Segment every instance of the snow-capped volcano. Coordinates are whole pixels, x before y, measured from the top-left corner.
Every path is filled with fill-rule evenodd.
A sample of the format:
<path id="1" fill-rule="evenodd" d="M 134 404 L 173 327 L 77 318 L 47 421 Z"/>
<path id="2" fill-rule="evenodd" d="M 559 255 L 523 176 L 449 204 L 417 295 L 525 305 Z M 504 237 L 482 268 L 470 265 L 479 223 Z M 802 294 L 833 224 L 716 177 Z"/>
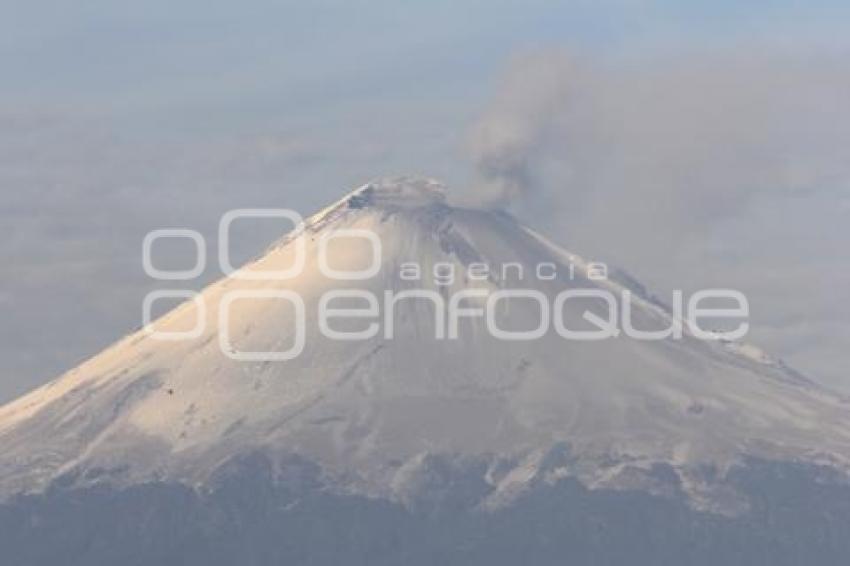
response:
<path id="1" fill-rule="evenodd" d="M 368 183 L 312 217 L 234 275 L 223 278 L 186 303 L 54 381 L 0 409 L 0 487 L 5 495 L 43 490 L 59 479 L 81 486 L 103 483 L 122 485 L 158 480 L 202 486 L 222 465 L 245 454 L 263 453 L 273 461 L 295 455 L 318 465 L 330 483 L 346 491 L 403 502 L 415 496 L 432 457 L 476 460 L 487 488 L 475 504 L 486 508 L 507 505 L 534 484 L 572 476 L 589 488 L 658 489 L 657 466 L 672 470 L 676 484 L 695 507 L 734 512 L 747 502 L 722 497 L 724 472 L 748 458 L 829 464 L 843 470 L 850 459 L 850 414 L 846 403 L 750 347 L 692 337 L 649 341 L 620 337 L 597 341 L 568 340 L 552 331 L 530 341 L 507 341 L 485 331 L 483 317 L 463 317 L 456 339 L 439 338 L 440 308 L 424 297 L 397 300 L 388 318 L 385 296 L 415 289 L 449 299 L 463 290 L 529 289 L 550 298 L 568 287 L 633 293 L 632 319 L 635 328 L 669 327 L 671 314 L 626 276 L 589 277 L 589 262 L 556 246 L 504 213 L 449 207 L 443 186 L 431 180 L 403 178 Z M 376 296 L 374 321 L 336 321 L 351 331 L 377 325 L 374 336 L 356 340 L 331 339 L 320 331 L 317 315 L 323 295 L 341 289 L 357 292 Z M 355 271 L 371 265 L 374 250 L 364 239 L 326 238 L 350 230 L 369 231 L 382 243 L 378 272 L 367 278 L 343 281 L 325 276 L 318 257 L 336 270 Z M 535 329 L 542 310 L 528 300 L 500 302 L 498 313 L 501 328 Z M 289 360 L 243 360 L 235 352 L 280 352 L 297 342 L 295 322 L 304 320 L 303 352 Z M 564 317 L 581 322 L 583 311 L 602 313 L 600 300 L 565 302 Z M 305 263 L 296 277 L 259 279 L 258 275 L 291 268 L 302 254 Z M 205 317 L 204 329 L 191 339 L 161 340 L 161 334 L 194 328 Z M 301 320 L 291 303 L 271 296 L 282 289 L 304 299 Z M 225 329 L 219 314 L 224 303 L 229 316 Z M 420 267 L 419 278 L 405 272 L 413 263 Z M 489 266 L 471 278 L 470 265 Z M 537 277 L 540 264 L 546 265 L 546 277 Z"/>

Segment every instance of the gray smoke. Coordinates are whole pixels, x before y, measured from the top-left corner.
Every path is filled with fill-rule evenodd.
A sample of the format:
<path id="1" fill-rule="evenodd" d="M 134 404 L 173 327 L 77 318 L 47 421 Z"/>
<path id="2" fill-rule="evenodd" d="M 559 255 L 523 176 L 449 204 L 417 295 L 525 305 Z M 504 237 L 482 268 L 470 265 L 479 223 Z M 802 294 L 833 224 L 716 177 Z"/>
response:
<path id="1" fill-rule="evenodd" d="M 519 56 L 512 60 L 502 80 L 496 96 L 485 113 L 473 127 L 469 144 L 479 178 L 476 184 L 476 199 L 485 206 L 507 207 L 512 201 L 538 189 L 538 177 L 541 161 L 563 127 L 564 115 L 571 90 L 573 62 L 561 52 L 547 52 Z"/>

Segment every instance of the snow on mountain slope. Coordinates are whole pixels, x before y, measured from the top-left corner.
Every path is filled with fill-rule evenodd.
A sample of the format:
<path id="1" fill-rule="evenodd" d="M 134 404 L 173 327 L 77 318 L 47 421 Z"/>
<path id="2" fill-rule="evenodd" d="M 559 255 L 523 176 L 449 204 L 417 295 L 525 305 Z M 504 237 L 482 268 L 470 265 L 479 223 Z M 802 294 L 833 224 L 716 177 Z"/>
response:
<path id="1" fill-rule="evenodd" d="M 826 463 L 845 470 L 850 460 L 850 414 L 845 401 L 821 389 L 747 345 L 695 339 L 644 341 L 623 337 L 591 342 L 567 340 L 552 332 L 533 341 L 513 342 L 493 338 L 476 317 L 462 320 L 457 340 L 436 340 L 435 313 L 425 300 L 402 300 L 374 338 L 357 341 L 332 340 L 320 334 L 315 314 L 322 295 L 332 289 L 355 289 L 383 295 L 421 287 L 447 297 L 464 289 L 532 288 L 550 298 L 565 288 L 631 289 L 637 298 L 633 316 L 637 328 L 662 328 L 671 316 L 624 275 L 603 281 L 588 279 L 588 262 L 561 249 L 503 213 L 449 207 L 442 187 L 435 181 L 406 178 L 371 182 L 314 216 L 239 271 L 242 275 L 291 267 L 299 244 L 306 248 L 306 263 L 300 276 L 286 281 L 226 277 L 201 292 L 208 322 L 200 337 L 185 341 L 160 341 L 141 329 L 61 377 L 0 409 L 0 494 L 42 490 L 60 476 L 82 483 L 103 481 L 129 483 L 161 478 L 198 485 L 232 457 L 259 450 L 273 458 L 293 453 L 316 462 L 340 487 L 404 501 L 432 455 L 481 458 L 488 465 L 487 481 L 497 487 L 483 505 L 504 506 L 531 484 L 573 475 L 589 487 L 652 486 L 653 465 L 671 465 L 696 505 L 714 508 L 724 471 L 745 457 Z M 289 361 L 238 361 L 222 352 L 219 307 L 229 292 L 294 291 L 304 299 L 307 326 L 303 353 Z M 293 345 L 293 310 L 284 300 L 232 300 L 227 334 L 240 351 L 282 351 Z M 374 231 L 382 243 L 381 270 L 369 279 L 347 282 L 331 281 L 318 269 L 318 248 L 324 234 L 351 229 Z M 361 269 L 370 262 L 371 248 L 349 239 L 347 246 L 328 245 L 328 262 L 336 269 Z M 535 328 L 540 313 L 526 302 L 499 304 L 502 328 Z M 152 324 L 157 332 L 182 331 L 195 325 L 199 304 L 188 301 Z M 455 264 L 460 277 L 450 286 L 441 286 L 426 274 L 441 261 Z M 566 319 L 580 321 L 583 311 L 601 312 L 601 303 L 592 301 L 566 303 Z M 493 267 L 487 282 L 462 276 L 467 266 L 480 261 Z M 426 273 L 420 283 L 399 276 L 405 262 L 418 262 Z M 559 266 L 557 278 L 545 281 L 531 275 L 541 261 Z M 502 279 L 499 266 L 517 263 L 526 269 L 521 282 L 513 269 Z M 385 336 L 386 324 L 392 324 L 394 337 Z M 568 456 L 554 458 L 565 446 Z"/>

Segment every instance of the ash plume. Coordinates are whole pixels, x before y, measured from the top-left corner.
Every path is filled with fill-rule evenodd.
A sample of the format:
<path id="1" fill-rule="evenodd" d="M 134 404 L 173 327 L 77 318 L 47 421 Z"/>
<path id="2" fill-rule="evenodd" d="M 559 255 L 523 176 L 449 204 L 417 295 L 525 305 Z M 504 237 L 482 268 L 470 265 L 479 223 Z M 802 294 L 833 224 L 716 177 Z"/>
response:
<path id="1" fill-rule="evenodd" d="M 476 184 L 476 199 L 484 206 L 502 208 L 510 205 L 513 201 L 537 190 L 537 171 L 541 157 L 550 146 L 563 121 L 566 104 L 572 90 L 573 62 L 562 52 L 542 52 L 515 57 L 509 65 L 494 99 L 485 113 L 472 128 L 469 145 L 478 177 Z"/>

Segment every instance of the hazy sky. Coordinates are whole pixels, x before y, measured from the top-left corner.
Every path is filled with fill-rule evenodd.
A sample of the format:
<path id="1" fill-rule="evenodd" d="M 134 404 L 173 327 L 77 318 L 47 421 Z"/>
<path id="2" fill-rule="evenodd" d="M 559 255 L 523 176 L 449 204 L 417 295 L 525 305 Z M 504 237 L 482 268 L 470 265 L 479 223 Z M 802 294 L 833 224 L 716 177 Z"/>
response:
<path id="1" fill-rule="evenodd" d="M 719 285 L 744 289 L 754 306 L 752 339 L 824 383 L 850 391 L 850 253 L 850 57 L 850 6 L 845 2 L 701 2 L 605 1 L 253 2 L 5 2 L 0 2 L 0 363 L 0 401 L 8 399 L 72 367 L 140 324 L 142 296 L 155 286 L 141 271 L 141 243 L 145 233 L 157 227 L 185 226 L 201 230 L 212 244 L 219 215 L 231 207 L 282 206 L 309 213 L 357 184 L 383 174 L 418 173 L 441 178 L 465 195 L 487 199 L 477 169 L 483 152 L 506 149 L 481 144 L 481 132 L 505 124 L 512 128 L 507 150 L 520 150 L 535 187 L 510 206 L 568 248 L 622 265 L 663 294 L 673 288 Z M 244 257 L 262 250 L 280 229 L 270 224 L 241 234 L 237 244 Z M 186 258 L 173 249 L 175 266 Z"/>

